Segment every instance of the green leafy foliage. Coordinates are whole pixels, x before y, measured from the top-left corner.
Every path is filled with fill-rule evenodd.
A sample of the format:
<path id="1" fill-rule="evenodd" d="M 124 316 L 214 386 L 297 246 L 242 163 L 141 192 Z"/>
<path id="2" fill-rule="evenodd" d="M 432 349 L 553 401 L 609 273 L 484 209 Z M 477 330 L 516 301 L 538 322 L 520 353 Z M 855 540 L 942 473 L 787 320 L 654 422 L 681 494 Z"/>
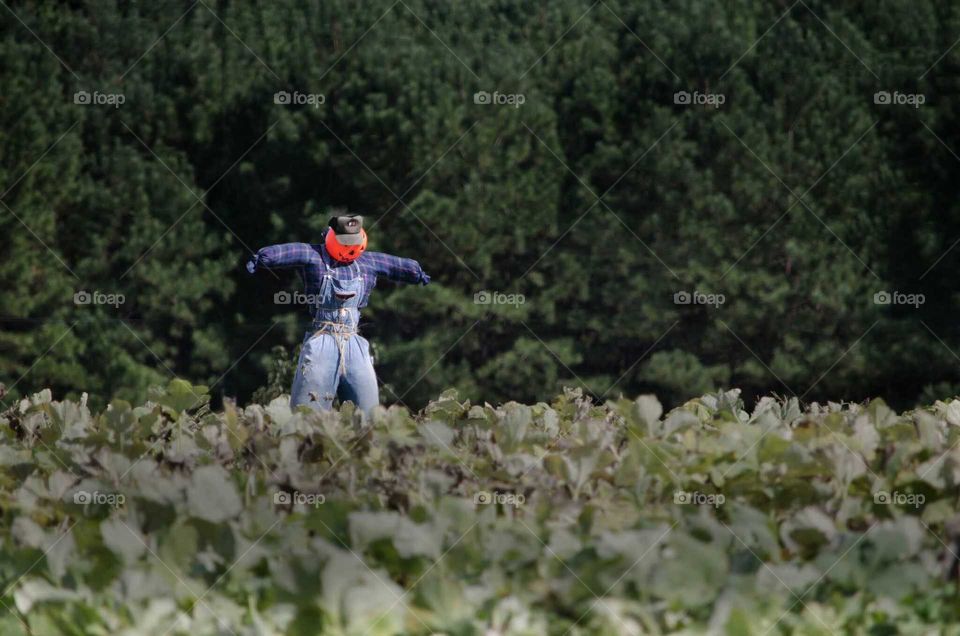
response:
<path id="1" fill-rule="evenodd" d="M 85 402 L 53 401 L 49 390 L 23 399 L 0 416 L 0 582 L 9 612 L 0 619 L 4 634 L 562 634 L 653 633 L 789 634 L 862 632 L 887 634 L 960 633 L 957 581 L 960 401 L 897 414 L 881 402 L 799 406 L 798 401 L 764 398 L 748 413 L 737 391 L 703 395 L 667 413 L 651 395 L 596 404 L 570 389 L 549 404 L 471 404 L 450 390 L 416 416 L 399 407 L 377 408 L 368 420 L 349 406 L 335 412 L 290 411 L 283 396 L 267 404 L 210 412 L 204 405 L 205 388 L 175 381 L 138 407 L 119 400 L 92 414 Z"/>

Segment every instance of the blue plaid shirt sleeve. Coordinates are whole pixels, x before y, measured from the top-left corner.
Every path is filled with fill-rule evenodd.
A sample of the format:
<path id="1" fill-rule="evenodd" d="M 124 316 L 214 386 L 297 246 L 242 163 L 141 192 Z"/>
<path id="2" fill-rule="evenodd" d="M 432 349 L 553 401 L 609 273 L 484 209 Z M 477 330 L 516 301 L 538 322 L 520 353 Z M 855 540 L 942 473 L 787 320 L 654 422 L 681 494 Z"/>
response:
<path id="1" fill-rule="evenodd" d="M 394 282 L 427 285 L 431 279 L 423 270 L 419 263 L 415 260 L 377 252 L 367 252 L 363 256 L 378 276 L 382 276 Z"/>
<path id="2" fill-rule="evenodd" d="M 308 263 L 314 250 L 311 245 L 304 243 L 286 243 L 265 247 L 259 250 L 246 265 L 248 272 L 253 273 L 259 268 L 274 269 L 302 266 Z"/>

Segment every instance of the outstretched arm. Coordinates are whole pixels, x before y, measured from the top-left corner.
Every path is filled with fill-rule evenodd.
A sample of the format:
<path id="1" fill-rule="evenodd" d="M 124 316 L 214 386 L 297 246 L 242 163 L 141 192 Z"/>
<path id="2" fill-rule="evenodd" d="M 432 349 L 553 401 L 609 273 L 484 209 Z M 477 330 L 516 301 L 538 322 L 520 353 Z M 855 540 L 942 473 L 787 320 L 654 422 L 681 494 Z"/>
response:
<path id="1" fill-rule="evenodd" d="M 275 269 L 301 266 L 308 263 L 314 250 L 310 244 L 304 243 L 286 243 L 265 247 L 257 251 L 246 264 L 248 272 L 253 273 L 258 269 Z"/>
<path id="2" fill-rule="evenodd" d="M 419 263 L 415 260 L 377 252 L 367 252 L 364 256 L 373 266 L 378 276 L 382 276 L 394 282 L 402 283 L 428 285 L 431 279 L 423 270 Z"/>

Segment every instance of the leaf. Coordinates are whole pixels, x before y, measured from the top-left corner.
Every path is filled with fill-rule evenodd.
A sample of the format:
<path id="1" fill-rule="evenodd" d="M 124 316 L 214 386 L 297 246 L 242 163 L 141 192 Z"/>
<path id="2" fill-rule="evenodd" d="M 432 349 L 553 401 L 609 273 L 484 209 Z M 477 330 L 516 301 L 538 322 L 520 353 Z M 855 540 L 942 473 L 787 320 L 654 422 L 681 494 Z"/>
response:
<path id="1" fill-rule="evenodd" d="M 437 532 L 436 528 L 429 524 L 418 524 L 406 518 L 401 518 L 392 535 L 392 541 L 400 556 L 406 558 L 417 556 L 427 557 L 435 560 L 440 558 L 443 545 L 443 538 L 441 533 Z"/>
<path id="2" fill-rule="evenodd" d="M 100 525 L 100 530 L 105 546 L 122 558 L 125 562 L 130 563 L 134 562 L 146 552 L 147 547 L 142 538 L 137 536 L 134 529 L 119 519 L 113 518 L 103 521 Z"/>
<path id="3" fill-rule="evenodd" d="M 946 405 L 945 412 L 945 417 L 948 423 L 953 426 L 960 426 L 960 400 L 952 400 Z"/>
<path id="4" fill-rule="evenodd" d="M 651 591 L 658 596 L 690 608 L 706 605 L 712 602 L 719 593 L 726 577 L 729 567 L 726 555 L 718 546 L 700 541 L 680 532 L 675 532 L 669 539 L 669 555 L 654 569 Z M 691 572 L 696 572 L 696 576 L 691 576 Z"/>
<path id="5" fill-rule="evenodd" d="M 46 540 L 46 534 L 43 528 L 29 517 L 19 516 L 13 520 L 10 532 L 12 537 L 19 543 L 28 547 L 35 548 L 41 548 L 45 546 Z"/>
<path id="6" fill-rule="evenodd" d="M 819 581 L 822 575 L 819 569 L 808 563 L 773 563 L 761 567 L 757 573 L 756 585 L 759 592 L 772 590 L 778 591 L 782 588 L 794 594 L 802 594 L 808 586 Z"/>
<path id="7" fill-rule="evenodd" d="M 176 522 L 167 532 L 163 538 L 158 553 L 163 561 L 184 571 L 188 570 L 199 548 L 199 534 L 196 528 L 189 522 Z"/>
<path id="8" fill-rule="evenodd" d="M 663 407 L 657 398 L 652 395 L 640 395 L 635 402 L 635 408 L 640 421 L 646 425 L 648 434 L 655 437 L 659 432 L 659 420 L 663 412 Z"/>
<path id="9" fill-rule="evenodd" d="M 667 436 L 684 431 L 690 428 L 694 428 L 698 427 L 700 423 L 698 418 L 694 414 L 687 411 L 678 409 L 671 412 L 664 421 L 662 435 Z"/>
<path id="10" fill-rule="evenodd" d="M 249 438 L 249 428 L 240 424 L 238 413 L 235 405 L 232 401 L 226 400 L 224 406 L 224 412 L 223 419 L 227 434 L 226 437 L 228 443 L 234 452 L 238 452 L 246 443 Z"/>
<path id="11" fill-rule="evenodd" d="M 206 403 L 209 399 L 207 392 L 207 387 L 199 385 L 195 386 L 184 380 L 178 378 L 170 381 L 164 393 L 156 400 L 161 404 L 170 408 L 177 414 L 187 410 L 199 407 Z"/>
<path id="12" fill-rule="evenodd" d="M 123 400 L 114 400 L 108 407 L 105 416 L 106 426 L 112 431 L 118 434 L 128 433 L 133 427 L 136 421 L 136 417 L 132 410 L 130 403 Z"/>
<path id="13" fill-rule="evenodd" d="M 927 504 L 924 508 L 922 515 L 923 522 L 928 525 L 943 523 L 952 518 L 956 514 L 954 504 L 954 498 L 943 498 Z"/>
<path id="14" fill-rule="evenodd" d="M 21 583 L 13 594 L 17 609 L 23 614 L 28 614 L 34 606 L 40 603 L 74 600 L 81 600 L 84 596 L 76 591 L 54 586 L 44 580 L 36 578 L 31 578 Z"/>
<path id="15" fill-rule="evenodd" d="M 239 514 L 243 506 L 235 487 L 226 471 L 217 465 L 199 467 L 193 474 L 187 492 L 187 507 L 191 516 L 215 523 L 220 523 L 228 520 Z"/>
<path id="16" fill-rule="evenodd" d="M 321 606 L 339 633 L 381 635 L 394 634 L 403 632 L 404 619 L 407 611 L 404 591 L 390 579 L 386 573 L 359 561 L 351 554 L 334 553 L 325 567 L 321 576 L 322 586 Z"/>
<path id="17" fill-rule="evenodd" d="M 48 569 L 54 581 L 60 581 L 66 574 L 69 566 L 76 553 L 76 540 L 71 529 L 64 529 L 63 531 L 50 533 L 45 551 L 45 558 Z"/>
<path id="18" fill-rule="evenodd" d="M 425 441 L 430 444 L 445 449 L 450 449 L 455 437 L 455 432 L 447 425 L 437 421 L 429 421 L 420 425 L 418 432 Z"/>
<path id="19" fill-rule="evenodd" d="M 446 423 L 452 425 L 461 418 L 469 411 L 469 404 L 460 404 L 457 391 L 454 389 L 449 389 L 440 396 L 440 399 L 427 405 L 425 412 L 429 417 Z"/>
<path id="20" fill-rule="evenodd" d="M 557 478 L 567 478 L 566 468 L 566 464 L 563 456 L 559 454 L 549 454 L 544 456 L 542 462 L 544 470 L 549 474 Z"/>
<path id="21" fill-rule="evenodd" d="M 837 530 L 833 520 L 817 507 L 810 506 L 803 509 L 782 525 L 780 531 L 781 540 L 793 552 L 809 553 L 829 544 L 837 535 Z"/>
<path id="22" fill-rule="evenodd" d="M 890 409 L 882 399 L 877 398 L 871 401 L 867 408 L 867 412 L 871 417 L 877 430 L 880 430 L 895 425 L 900 419 L 895 412 Z"/>
<path id="23" fill-rule="evenodd" d="M 273 424 L 282 429 L 289 423 L 293 416 L 292 412 L 289 405 L 290 403 L 288 398 L 283 396 L 272 399 L 268 406 L 264 409 Z"/>
<path id="24" fill-rule="evenodd" d="M 582 488 L 586 485 L 592 474 L 598 465 L 603 449 L 589 446 L 580 446 L 569 450 L 564 458 L 566 469 L 566 478 L 570 483 L 576 496 L 578 496 Z"/>
<path id="25" fill-rule="evenodd" d="M 355 512 L 348 516 L 349 524 L 350 546 L 356 550 L 363 551 L 372 543 L 378 540 L 392 537 L 398 527 L 400 516 L 394 512 Z"/>
<path id="26" fill-rule="evenodd" d="M 511 402 L 504 406 L 504 414 L 499 422 L 501 434 L 499 438 L 500 445 L 505 452 L 512 452 L 518 449 L 525 437 L 533 418 L 532 410 L 527 406 Z"/>
<path id="27" fill-rule="evenodd" d="M 749 550 L 754 559 L 760 558 L 766 561 L 774 559 L 779 550 L 779 546 L 773 525 L 767 516 L 761 511 L 738 502 L 734 502 L 726 508 L 730 519 L 728 526 L 730 531 L 734 536 L 733 550 L 737 550 L 742 547 Z"/>

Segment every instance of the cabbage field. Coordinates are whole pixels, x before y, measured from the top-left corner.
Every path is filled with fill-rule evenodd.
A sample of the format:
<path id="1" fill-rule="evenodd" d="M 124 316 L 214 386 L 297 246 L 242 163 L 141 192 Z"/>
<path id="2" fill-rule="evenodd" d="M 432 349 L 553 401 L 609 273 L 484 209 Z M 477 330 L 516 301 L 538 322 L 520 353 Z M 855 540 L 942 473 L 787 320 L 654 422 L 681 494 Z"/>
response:
<path id="1" fill-rule="evenodd" d="M 399 407 L 379 408 L 366 420 L 349 405 L 331 413 L 291 412 L 284 401 L 211 411 L 205 388 L 176 380 L 141 406 L 115 400 L 103 413 L 91 413 L 85 401 L 55 401 L 47 390 L 13 405 L 0 416 L 0 634 L 144 635 L 403 634 L 495 635 L 588 634 L 960 634 L 959 556 L 960 400 L 898 414 L 877 399 L 867 404 L 809 404 L 766 397 L 748 412 L 737 391 L 706 395 L 666 413 L 653 395 L 594 404 L 572 389 L 549 404 L 469 404 L 449 391 L 417 415 Z"/>

